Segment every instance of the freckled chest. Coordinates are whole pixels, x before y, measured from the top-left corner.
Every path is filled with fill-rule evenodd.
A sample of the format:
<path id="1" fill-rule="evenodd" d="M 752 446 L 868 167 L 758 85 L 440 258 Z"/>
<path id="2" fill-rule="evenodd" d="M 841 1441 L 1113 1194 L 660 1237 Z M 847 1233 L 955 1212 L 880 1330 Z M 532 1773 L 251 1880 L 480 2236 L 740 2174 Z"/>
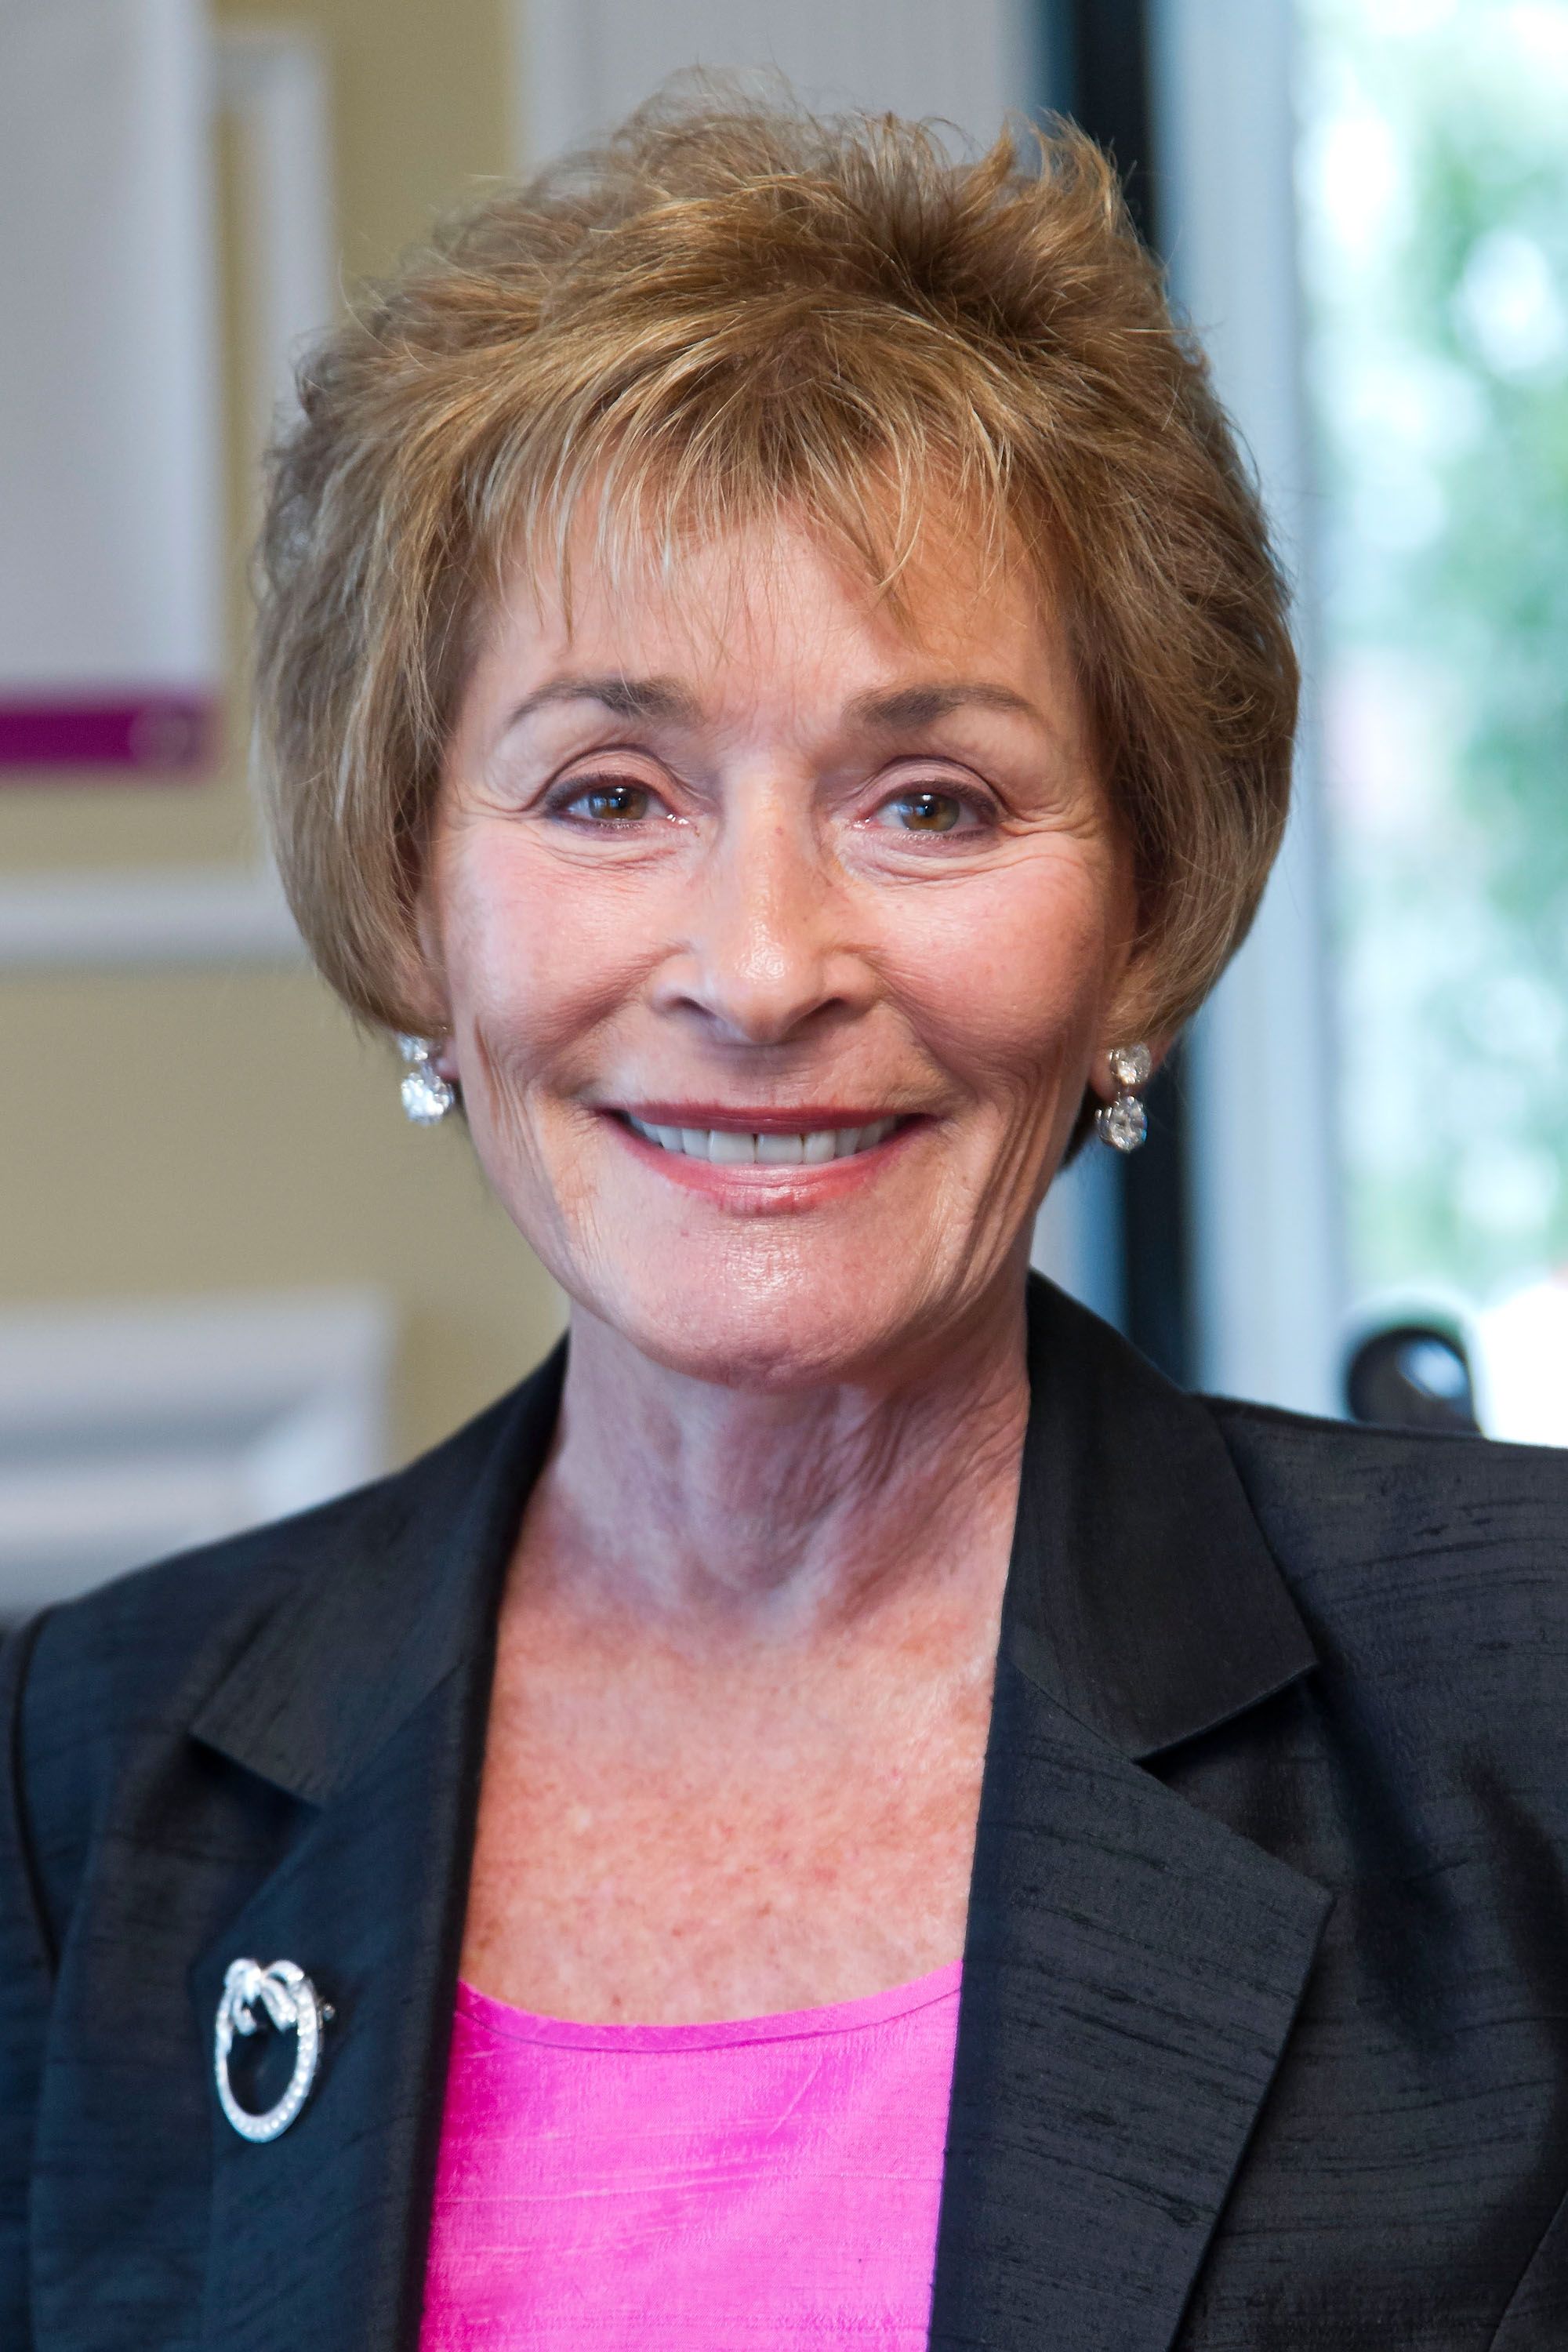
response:
<path id="1" fill-rule="evenodd" d="M 939 1621 L 825 1639 L 804 1648 L 690 1658 L 663 1644 L 615 1643 L 553 1612 L 512 1609 L 502 1621 L 462 1964 L 465 1978 L 499 1997 L 546 2014 L 652 2022 L 772 2011 L 855 1998 L 912 1979 L 960 1956 L 990 1699 L 994 1630 Z"/>

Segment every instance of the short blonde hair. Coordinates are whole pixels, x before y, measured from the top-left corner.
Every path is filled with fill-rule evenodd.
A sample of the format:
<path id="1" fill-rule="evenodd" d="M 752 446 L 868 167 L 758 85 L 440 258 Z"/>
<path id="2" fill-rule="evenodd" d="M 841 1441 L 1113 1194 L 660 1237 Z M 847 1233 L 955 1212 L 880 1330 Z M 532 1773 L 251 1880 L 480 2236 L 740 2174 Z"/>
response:
<path id="1" fill-rule="evenodd" d="M 596 500 L 598 550 L 799 513 L 837 542 L 892 593 L 932 495 L 993 547 L 1004 541 L 1036 563 L 1068 630 L 1111 802 L 1137 872 L 1147 1033 L 1166 1034 L 1199 1003 L 1247 929 L 1287 815 L 1297 683 L 1283 585 L 1254 488 L 1193 342 L 1172 325 L 1157 269 L 1131 228 L 1110 164 L 1079 132 L 1012 131 L 978 159 L 954 161 L 928 131 L 887 116 L 826 120 L 710 89 L 646 107 L 605 143 L 521 184 L 496 186 L 448 222 L 312 351 L 300 372 L 300 417 L 274 451 L 260 562 L 259 704 L 278 858 L 296 916 L 324 975 L 358 1014 L 399 1028 L 423 1020 L 415 916 L 421 865 L 473 626 L 521 544 L 562 562 L 585 498 Z"/>

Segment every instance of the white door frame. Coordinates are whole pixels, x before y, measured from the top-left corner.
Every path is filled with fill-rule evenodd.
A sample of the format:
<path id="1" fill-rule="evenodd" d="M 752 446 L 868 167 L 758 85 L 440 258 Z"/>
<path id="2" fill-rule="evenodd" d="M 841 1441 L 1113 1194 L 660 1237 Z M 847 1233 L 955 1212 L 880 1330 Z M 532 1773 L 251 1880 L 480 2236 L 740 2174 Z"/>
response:
<path id="1" fill-rule="evenodd" d="M 1253 456 L 1285 563 L 1297 585 L 1297 624 L 1307 688 L 1297 772 L 1296 804 L 1283 854 L 1251 935 L 1194 1026 L 1189 1060 L 1201 1385 L 1310 1412 L 1339 1413 L 1346 1295 L 1339 1217 L 1316 686 L 1313 549 L 1316 508 L 1304 391 L 1295 205 L 1292 0 L 1154 0 L 1154 131 L 1163 230 L 1173 292 L 1211 355 L 1218 391 Z"/>

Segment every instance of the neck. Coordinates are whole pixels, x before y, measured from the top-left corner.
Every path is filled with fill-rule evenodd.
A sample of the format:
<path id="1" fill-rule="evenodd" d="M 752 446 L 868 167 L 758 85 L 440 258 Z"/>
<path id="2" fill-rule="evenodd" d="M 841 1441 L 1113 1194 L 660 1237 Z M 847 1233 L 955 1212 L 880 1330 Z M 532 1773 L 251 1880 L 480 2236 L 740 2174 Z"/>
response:
<path id="1" fill-rule="evenodd" d="M 999 1595 L 1010 1546 L 1028 1396 L 1021 1281 L 1013 1281 L 925 1357 L 881 1381 L 857 1381 L 778 1394 L 702 1382 L 653 1363 L 593 1316 L 575 1313 L 556 1449 L 530 1508 L 521 1549 L 529 1582 L 543 1576 L 556 1601 L 594 1612 L 629 1612 L 673 1640 L 810 1636 L 922 1596 L 960 1599 L 959 1587 Z"/>

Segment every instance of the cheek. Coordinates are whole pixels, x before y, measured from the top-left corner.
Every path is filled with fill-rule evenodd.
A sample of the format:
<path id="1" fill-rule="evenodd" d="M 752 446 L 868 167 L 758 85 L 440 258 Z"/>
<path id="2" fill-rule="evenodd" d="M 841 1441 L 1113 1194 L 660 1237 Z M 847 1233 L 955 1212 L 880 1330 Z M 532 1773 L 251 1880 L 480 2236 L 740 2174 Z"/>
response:
<path id="1" fill-rule="evenodd" d="M 934 903 L 900 948 L 900 989 L 932 1043 L 956 1070 L 998 1085 L 1036 1089 L 1058 1070 L 1069 1069 L 1075 1084 L 1094 1045 L 1110 980 L 1112 926 L 1108 882 L 1089 861 L 1055 856 L 1028 861 L 932 895 Z"/>
<path id="2" fill-rule="evenodd" d="M 591 885 L 510 839 L 470 837 L 442 864 L 439 904 L 445 971 L 453 1025 L 461 1046 L 466 1036 L 477 1042 L 483 1062 L 502 1065 L 508 1076 L 526 1083 L 614 1014 L 637 983 L 636 933 L 619 905 L 621 894 L 595 875 Z"/>

